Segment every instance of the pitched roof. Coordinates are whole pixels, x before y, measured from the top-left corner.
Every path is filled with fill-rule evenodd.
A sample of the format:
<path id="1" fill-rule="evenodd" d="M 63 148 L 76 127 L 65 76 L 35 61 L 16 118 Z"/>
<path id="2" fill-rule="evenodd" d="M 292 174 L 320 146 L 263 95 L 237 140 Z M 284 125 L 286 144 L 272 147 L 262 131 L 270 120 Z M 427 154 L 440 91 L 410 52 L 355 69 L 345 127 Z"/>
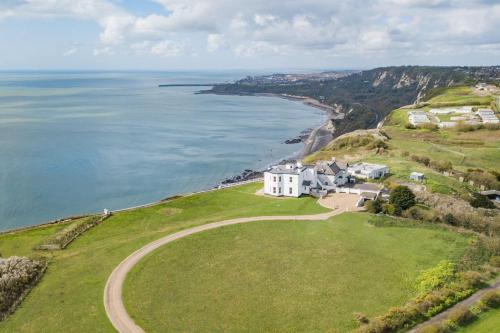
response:
<path id="1" fill-rule="evenodd" d="M 316 164 L 315 169 L 317 173 L 328 175 L 335 175 L 341 171 L 346 169 L 345 164 L 340 162 L 335 161 L 329 162 L 321 161 Z"/>

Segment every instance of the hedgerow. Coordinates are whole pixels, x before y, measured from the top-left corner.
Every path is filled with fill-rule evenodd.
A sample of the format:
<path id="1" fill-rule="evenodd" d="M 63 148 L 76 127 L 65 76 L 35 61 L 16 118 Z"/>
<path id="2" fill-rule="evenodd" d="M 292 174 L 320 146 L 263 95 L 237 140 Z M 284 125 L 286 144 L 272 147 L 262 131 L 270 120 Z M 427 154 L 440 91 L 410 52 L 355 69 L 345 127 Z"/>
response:
<path id="1" fill-rule="evenodd" d="M 46 262 L 41 260 L 31 260 L 27 258 L 14 256 L 6 259 L 0 258 L 0 321 L 4 319 L 8 315 L 12 313 L 29 291 L 33 288 L 45 271 L 46 266 Z"/>
<path id="2" fill-rule="evenodd" d="M 102 216 L 98 215 L 94 215 L 73 223 L 63 229 L 44 241 L 44 242 L 36 247 L 36 249 L 41 250 L 58 250 L 63 249 L 67 246 L 79 236 L 89 229 L 99 224 L 106 219 L 110 215 Z"/>

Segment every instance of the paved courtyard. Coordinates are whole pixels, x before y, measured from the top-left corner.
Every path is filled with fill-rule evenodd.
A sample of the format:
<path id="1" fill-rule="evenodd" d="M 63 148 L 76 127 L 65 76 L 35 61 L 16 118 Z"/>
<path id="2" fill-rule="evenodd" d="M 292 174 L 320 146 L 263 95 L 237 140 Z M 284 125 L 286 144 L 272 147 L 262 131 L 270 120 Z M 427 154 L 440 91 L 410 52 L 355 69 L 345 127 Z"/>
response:
<path id="1" fill-rule="evenodd" d="M 355 194 L 339 193 L 331 193 L 323 198 L 318 200 L 319 204 L 327 208 L 334 209 L 343 209 L 346 211 L 361 211 L 365 208 L 355 206 L 361 197 Z"/>

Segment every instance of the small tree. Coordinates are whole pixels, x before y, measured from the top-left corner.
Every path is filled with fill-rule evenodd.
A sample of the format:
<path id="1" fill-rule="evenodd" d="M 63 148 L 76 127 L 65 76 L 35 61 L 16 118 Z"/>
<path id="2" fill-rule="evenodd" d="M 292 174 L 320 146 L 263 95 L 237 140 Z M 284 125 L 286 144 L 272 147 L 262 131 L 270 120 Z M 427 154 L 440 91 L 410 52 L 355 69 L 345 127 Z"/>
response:
<path id="1" fill-rule="evenodd" d="M 368 212 L 373 213 L 380 213 L 382 210 L 382 203 L 380 199 L 378 198 L 375 200 L 370 200 L 365 202 L 365 207 L 366 207 Z"/>
<path id="2" fill-rule="evenodd" d="M 400 214 L 402 211 L 407 209 L 415 205 L 415 196 L 411 190 L 406 186 L 397 186 L 391 193 L 389 202 L 395 207 L 396 213 Z"/>

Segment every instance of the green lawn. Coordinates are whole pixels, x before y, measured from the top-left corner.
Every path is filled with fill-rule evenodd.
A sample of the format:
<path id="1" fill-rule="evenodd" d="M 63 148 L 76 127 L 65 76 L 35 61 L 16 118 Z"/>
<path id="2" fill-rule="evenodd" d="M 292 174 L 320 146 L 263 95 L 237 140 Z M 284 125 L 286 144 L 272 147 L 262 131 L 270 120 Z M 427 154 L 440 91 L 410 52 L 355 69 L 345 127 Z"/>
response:
<path id="1" fill-rule="evenodd" d="M 463 105 L 489 105 L 494 99 L 490 96 L 480 96 L 474 95 L 469 87 L 462 86 L 460 87 L 455 87 L 447 89 L 437 96 L 434 97 L 429 100 L 430 106 L 436 107 L 443 106 L 454 105 L 458 106 Z"/>
<path id="2" fill-rule="evenodd" d="M 487 312 L 479 316 L 479 318 L 473 322 L 473 323 L 458 331 L 458 333 L 493 333 L 500 332 L 500 309 L 495 309 Z"/>
<path id="3" fill-rule="evenodd" d="M 312 198 L 289 199 L 275 199 L 253 195 L 262 184 L 251 184 L 243 186 L 185 197 L 157 206 L 116 214 L 101 224 L 91 229 L 63 250 L 50 253 L 31 251 L 32 247 L 64 226 L 54 226 L 7 234 L 0 235 L 0 252 L 3 256 L 44 254 L 51 258 L 48 269 L 41 281 L 31 292 L 14 314 L 0 324 L 0 332 L 65 332 L 115 332 L 105 315 L 102 296 L 107 278 L 117 264 L 135 250 L 148 243 L 165 235 L 186 228 L 217 220 L 246 216 L 322 213 L 328 210 L 318 205 Z"/>
<path id="4" fill-rule="evenodd" d="M 226 227 L 193 235 L 160 248 L 146 257 L 132 271 L 125 283 L 124 296 L 126 307 L 137 322 L 148 332 L 299 332 L 345 332 L 355 327 L 353 312 L 362 312 L 369 316 L 385 313 L 392 306 L 400 305 L 415 295 L 414 282 L 420 271 L 433 266 L 443 259 L 456 260 L 462 256 L 469 240 L 464 236 L 441 229 L 374 227 L 366 222 L 369 214 L 347 213 L 323 222 L 294 221 L 257 222 Z"/>

